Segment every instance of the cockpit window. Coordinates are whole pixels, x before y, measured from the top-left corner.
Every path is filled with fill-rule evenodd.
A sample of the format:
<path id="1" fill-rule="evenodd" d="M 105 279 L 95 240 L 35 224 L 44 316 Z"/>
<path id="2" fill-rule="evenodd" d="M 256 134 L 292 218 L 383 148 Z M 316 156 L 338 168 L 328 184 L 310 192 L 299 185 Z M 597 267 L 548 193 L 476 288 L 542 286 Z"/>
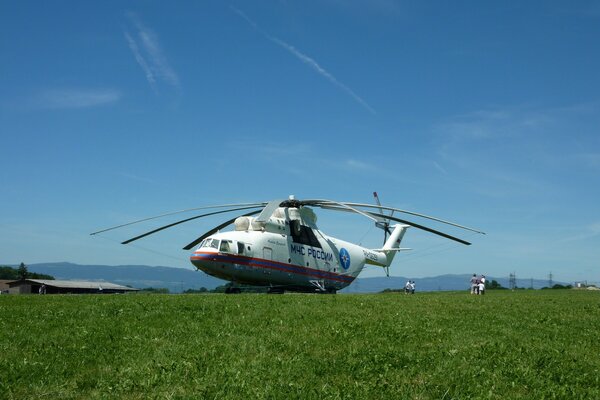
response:
<path id="1" fill-rule="evenodd" d="M 219 251 L 224 252 L 231 252 L 231 250 L 230 241 L 226 240 L 222 240 L 219 249 Z"/>
<path id="2" fill-rule="evenodd" d="M 313 247 L 322 248 L 322 247 L 316 236 L 311 228 L 300 224 L 300 222 L 296 220 L 292 220 L 290 223 L 290 230 L 292 238 L 294 242 L 303 244 L 308 245 Z"/>
<path id="3" fill-rule="evenodd" d="M 208 239 L 206 244 L 206 247 L 210 247 L 213 248 L 218 249 L 219 245 L 219 240 L 213 239 Z"/>

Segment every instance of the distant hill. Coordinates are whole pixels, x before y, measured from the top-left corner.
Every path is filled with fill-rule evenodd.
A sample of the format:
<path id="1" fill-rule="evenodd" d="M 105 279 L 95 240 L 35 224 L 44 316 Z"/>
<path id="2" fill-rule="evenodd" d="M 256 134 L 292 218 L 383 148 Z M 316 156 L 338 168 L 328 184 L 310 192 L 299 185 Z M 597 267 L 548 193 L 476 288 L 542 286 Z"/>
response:
<path id="1" fill-rule="evenodd" d="M 102 280 L 142 289 L 150 287 L 159 288 L 167 288 L 172 293 L 180 292 L 189 289 L 198 289 L 202 287 L 212 289 L 227 282 L 214 278 L 202 272 L 189 269 L 157 266 L 131 265 L 110 266 L 102 265 L 81 265 L 65 262 L 59 263 L 47 263 L 31 264 L 27 266 L 29 271 L 51 275 L 58 279 L 98 281 Z"/>
<path id="2" fill-rule="evenodd" d="M 150 287 L 159 288 L 167 288 L 172 293 L 176 293 L 191 289 L 198 289 L 202 287 L 213 289 L 227 282 L 214 278 L 202 272 L 189 269 L 157 266 L 131 265 L 112 266 L 100 265 L 81 265 L 65 262 L 49 263 L 31 264 L 27 266 L 29 271 L 51 275 L 58 279 L 91 280 L 103 280 L 142 289 Z M 448 274 L 433 277 L 417 278 L 410 278 L 416 282 L 416 291 L 435 291 L 468 290 L 471 274 Z M 409 277 L 368 277 L 358 279 L 340 293 L 371 293 L 380 292 L 386 289 L 402 289 Z M 517 279 L 517 287 L 524 288 L 529 288 L 532 283 L 530 279 Z M 499 278 L 487 276 L 488 282 L 496 279 L 504 288 L 509 286 L 508 278 Z M 533 288 L 539 289 L 548 285 L 548 280 L 533 280 Z"/>

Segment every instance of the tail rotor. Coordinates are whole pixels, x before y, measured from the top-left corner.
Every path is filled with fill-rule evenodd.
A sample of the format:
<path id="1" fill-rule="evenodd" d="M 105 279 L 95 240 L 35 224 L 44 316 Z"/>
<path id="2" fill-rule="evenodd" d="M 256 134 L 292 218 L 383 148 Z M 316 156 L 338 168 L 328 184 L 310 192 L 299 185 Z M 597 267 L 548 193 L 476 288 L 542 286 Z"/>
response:
<path id="1" fill-rule="evenodd" d="M 390 228 L 390 219 L 384 218 L 388 215 L 384 211 L 381 205 L 377 192 L 373 192 L 373 195 L 378 206 L 379 207 L 380 215 L 385 216 L 383 217 L 378 217 L 376 223 L 375 221 L 375 226 L 379 228 L 384 230 L 384 237 L 383 244 L 387 243 L 388 233 L 390 236 L 392 232 Z M 385 267 L 386 276 L 390 277 L 389 276 L 389 266 Z M 394 211 L 392 210 L 389 215 L 392 216 Z"/>

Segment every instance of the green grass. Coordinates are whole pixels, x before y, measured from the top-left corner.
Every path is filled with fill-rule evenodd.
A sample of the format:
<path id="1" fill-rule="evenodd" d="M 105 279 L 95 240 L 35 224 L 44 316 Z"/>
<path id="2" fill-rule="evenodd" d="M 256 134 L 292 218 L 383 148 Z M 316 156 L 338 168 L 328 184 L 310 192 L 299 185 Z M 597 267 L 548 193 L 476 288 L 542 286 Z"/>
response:
<path id="1" fill-rule="evenodd" d="M 358 295 L 98 295 L 0 296 L 0 398 L 202 398 L 215 399 L 232 398 L 399 399 L 540 398 L 581 399 L 600 398 L 600 293 L 570 290 L 549 291 L 490 291 L 484 296 L 472 296 L 466 293 L 438 293 Z"/>

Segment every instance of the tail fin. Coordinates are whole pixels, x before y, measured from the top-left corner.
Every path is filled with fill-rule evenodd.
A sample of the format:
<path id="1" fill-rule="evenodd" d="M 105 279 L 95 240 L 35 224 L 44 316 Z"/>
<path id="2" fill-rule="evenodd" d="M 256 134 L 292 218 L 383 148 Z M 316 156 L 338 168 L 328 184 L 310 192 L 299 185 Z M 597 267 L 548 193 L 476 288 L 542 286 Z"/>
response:
<path id="1" fill-rule="evenodd" d="M 384 250 L 397 249 L 399 248 L 402 239 L 406 231 L 410 226 L 401 224 L 393 225 L 393 230 L 390 236 L 386 242 L 383 247 Z"/>
<path id="2" fill-rule="evenodd" d="M 389 276 L 389 268 L 397 252 L 403 250 L 411 250 L 407 248 L 400 248 L 400 244 L 406 231 L 411 226 L 400 224 L 395 224 L 389 238 L 388 238 L 382 249 L 373 249 L 374 252 L 378 252 L 382 256 L 378 256 L 378 262 L 370 262 L 370 264 L 376 265 L 384 268 L 387 276 Z"/>
<path id="3" fill-rule="evenodd" d="M 397 251 L 404 250 L 409 250 L 407 249 L 401 249 L 400 244 L 406 231 L 410 226 L 408 225 L 397 224 L 393 226 L 393 230 L 388 239 L 381 250 L 386 254 L 387 262 L 387 268 L 391 265 Z"/>

